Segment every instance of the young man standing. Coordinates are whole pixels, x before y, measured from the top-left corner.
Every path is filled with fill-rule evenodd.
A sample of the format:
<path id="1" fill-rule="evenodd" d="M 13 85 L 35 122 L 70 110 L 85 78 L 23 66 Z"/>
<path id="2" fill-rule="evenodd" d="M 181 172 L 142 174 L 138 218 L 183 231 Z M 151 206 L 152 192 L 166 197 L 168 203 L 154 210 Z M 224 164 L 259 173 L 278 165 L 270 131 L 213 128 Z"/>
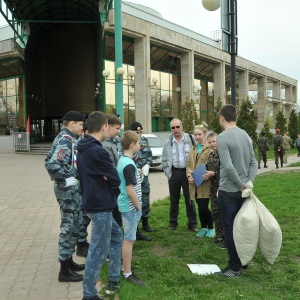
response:
<path id="1" fill-rule="evenodd" d="M 73 282 L 80 281 L 84 278 L 81 274 L 77 274 L 76 271 L 80 271 L 84 269 L 84 264 L 79 265 L 73 262 L 72 256 L 75 251 L 75 247 L 79 239 L 81 230 L 86 232 L 86 228 L 82 224 L 82 208 L 81 210 L 82 199 L 78 179 L 78 174 L 76 164 L 76 152 L 75 150 L 78 137 L 82 130 L 82 124 L 86 116 L 77 111 L 68 111 L 63 118 L 63 123 L 64 127 L 55 139 L 45 161 L 45 167 L 54 183 L 54 191 L 60 208 L 61 220 L 58 248 L 58 259 L 61 265 L 58 280 L 61 282 Z M 86 237 L 85 233 L 82 242 L 86 242 Z"/>
<path id="2" fill-rule="evenodd" d="M 220 161 L 220 176 L 218 197 L 219 205 L 225 237 L 227 244 L 229 257 L 228 266 L 220 272 L 215 274 L 227 277 L 240 277 L 241 263 L 237 253 L 233 238 L 233 225 L 235 217 L 245 200 L 242 196 L 242 192 L 245 184 L 249 181 L 253 182 L 257 172 L 257 166 L 251 139 L 245 131 L 236 126 L 237 115 L 235 106 L 226 103 L 219 111 L 220 124 L 224 130 L 217 138 L 217 144 Z"/>
<path id="3" fill-rule="evenodd" d="M 100 299 L 97 294 L 96 286 L 100 270 L 106 260 L 108 252 L 110 256 L 109 265 L 109 284 L 106 293 L 110 294 L 114 293 L 119 286 L 119 279 L 121 264 L 122 231 L 120 227 L 112 217 L 112 212 L 116 206 L 116 198 L 114 192 L 120 185 L 120 180 L 116 169 L 113 165 L 106 150 L 102 146 L 101 142 L 105 139 L 107 132 L 107 119 L 105 114 L 99 111 L 95 111 L 90 114 L 87 120 L 88 132 L 78 144 L 78 150 L 77 163 L 81 187 L 83 195 L 82 207 L 87 214 L 91 221 L 92 227 L 90 244 L 87 257 L 85 271 L 83 279 L 83 299 Z"/>

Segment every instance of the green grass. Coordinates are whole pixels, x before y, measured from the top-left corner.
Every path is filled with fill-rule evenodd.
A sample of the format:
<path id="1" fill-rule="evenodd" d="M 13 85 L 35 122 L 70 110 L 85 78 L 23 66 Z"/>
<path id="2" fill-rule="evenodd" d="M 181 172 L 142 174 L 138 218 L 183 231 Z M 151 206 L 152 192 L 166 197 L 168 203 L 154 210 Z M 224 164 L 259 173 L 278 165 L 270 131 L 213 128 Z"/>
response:
<path id="1" fill-rule="evenodd" d="M 267 159 L 273 159 L 275 158 L 274 149 L 273 147 L 270 147 L 267 155 Z M 295 148 L 291 148 L 289 152 L 289 155 L 293 155 L 298 153 L 297 148 L 293 147 Z M 256 160 L 258 159 L 258 152 L 256 148 L 255 152 Z"/>
<path id="2" fill-rule="evenodd" d="M 300 167 L 300 162 L 296 162 L 296 163 L 289 164 L 288 167 Z"/>
<path id="3" fill-rule="evenodd" d="M 165 199 L 152 204 L 152 215 L 150 219 L 151 225 L 156 230 L 151 234 L 153 242 L 136 242 L 134 248 L 133 266 L 137 275 L 146 283 L 144 287 L 135 286 L 121 279 L 121 287 L 118 295 L 107 299 L 136 300 L 141 299 L 168 300 L 231 299 L 260 300 L 292 300 L 300 299 L 300 251 L 299 234 L 300 212 L 298 186 L 300 179 L 300 172 L 293 171 L 279 174 L 275 173 L 263 174 L 257 177 L 254 184 L 254 193 L 272 213 L 280 224 L 283 235 L 283 242 L 280 254 L 273 266 L 269 265 L 258 251 L 249 265 L 249 269 L 243 272 L 241 278 L 224 278 L 213 275 L 201 276 L 192 274 L 187 266 L 188 263 L 209 263 L 216 264 L 221 268 L 226 267 L 228 258 L 227 251 L 218 248 L 207 238 L 202 239 L 196 238 L 195 234 L 187 230 L 185 211 L 182 198 L 180 208 L 179 225 L 177 231 L 168 231 L 169 200 Z M 102 273 L 102 280 L 107 282 L 107 268 Z"/>

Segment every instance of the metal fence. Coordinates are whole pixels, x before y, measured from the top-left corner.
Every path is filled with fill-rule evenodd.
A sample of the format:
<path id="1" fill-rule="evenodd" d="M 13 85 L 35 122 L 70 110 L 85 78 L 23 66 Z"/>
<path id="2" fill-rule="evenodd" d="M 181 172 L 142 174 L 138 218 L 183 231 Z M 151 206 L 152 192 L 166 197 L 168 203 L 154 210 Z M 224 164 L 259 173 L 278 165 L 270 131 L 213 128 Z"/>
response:
<path id="1" fill-rule="evenodd" d="M 15 151 L 29 151 L 30 153 L 30 134 L 27 132 L 16 132 L 18 133 L 13 133 L 13 146 Z"/>

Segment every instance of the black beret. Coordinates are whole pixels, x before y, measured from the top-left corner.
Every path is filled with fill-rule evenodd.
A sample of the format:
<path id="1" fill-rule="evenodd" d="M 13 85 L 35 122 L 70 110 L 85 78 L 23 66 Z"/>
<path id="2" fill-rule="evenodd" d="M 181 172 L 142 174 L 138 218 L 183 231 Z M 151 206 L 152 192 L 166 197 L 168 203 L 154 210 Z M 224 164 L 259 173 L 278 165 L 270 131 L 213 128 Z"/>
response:
<path id="1" fill-rule="evenodd" d="M 75 111 L 70 111 L 68 112 L 64 115 L 63 120 L 68 121 L 84 121 L 86 117 L 85 115 L 80 113 L 81 112 Z"/>
<path id="2" fill-rule="evenodd" d="M 143 128 L 141 124 L 142 123 L 137 122 L 133 122 L 130 127 L 130 130 L 135 131 L 141 131 Z"/>

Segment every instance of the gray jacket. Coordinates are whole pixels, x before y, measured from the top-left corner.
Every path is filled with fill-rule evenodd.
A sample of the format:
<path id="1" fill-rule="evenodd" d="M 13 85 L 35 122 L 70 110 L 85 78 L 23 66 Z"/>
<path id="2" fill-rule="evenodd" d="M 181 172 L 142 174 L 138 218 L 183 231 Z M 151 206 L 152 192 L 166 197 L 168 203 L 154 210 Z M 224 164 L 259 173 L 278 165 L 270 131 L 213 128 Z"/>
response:
<path id="1" fill-rule="evenodd" d="M 167 140 L 165 142 L 163 146 L 162 157 L 162 167 L 166 176 L 167 176 L 168 180 L 170 180 L 172 175 L 172 165 L 173 161 L 172 146 L 173 134 L 171 134 Z M 188 134 L 183 132 L 184 138 L 184 143 L 189 145 L 190 150 L 191 149 L 195 143 L 192 136 Z"/>
<path id="2" fill-rule="evenodd" d="M 101 142 L 103 147 L 107 151 L 114 166 L 117 167 L 117 166 L 119 159 L 119 155 L 116 142 L 115 143 L 114 139 L 108 137 L 103 141 Z"/>

